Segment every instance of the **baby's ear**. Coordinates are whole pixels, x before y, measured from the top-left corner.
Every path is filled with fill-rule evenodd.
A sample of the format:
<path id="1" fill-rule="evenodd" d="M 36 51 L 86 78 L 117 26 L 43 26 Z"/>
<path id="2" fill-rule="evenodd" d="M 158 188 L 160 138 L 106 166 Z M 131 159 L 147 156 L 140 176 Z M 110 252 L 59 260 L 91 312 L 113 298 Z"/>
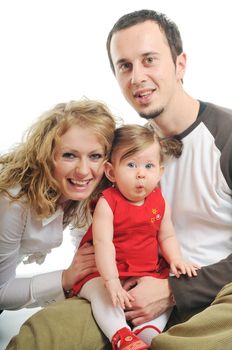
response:
<path id="1" fill-rule="evenodd" d="M 165 169 L 163 164 L 161 164 L 160 167 L 160 180 L 163 174 Z"/>
<path id="2" fill-rule="evenodd" d="M 115 182 L 114 170 L 112 164 L 110 162 L 106 162 L 105 165 L 105 174 L 108 179 L 113 183 Z"/>

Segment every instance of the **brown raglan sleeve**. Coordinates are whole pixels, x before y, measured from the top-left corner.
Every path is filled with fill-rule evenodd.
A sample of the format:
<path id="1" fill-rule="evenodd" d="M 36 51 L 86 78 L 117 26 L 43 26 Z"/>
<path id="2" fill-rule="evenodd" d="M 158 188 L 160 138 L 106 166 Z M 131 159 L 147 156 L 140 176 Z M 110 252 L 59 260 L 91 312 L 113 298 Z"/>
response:
<path id="1" fill-rule="evenodd" d="M 202 268 L 198 271 L 198 276 L 190 278 L 185 276 L 183 276 L 178 279 L 175 277 L 169 277 L 170 284 L 175 300 L 177 309 L 179 314 L 184 316 L 189 315 L 196 313 L 210 305 L 216 297 L 217 293 L 221 290 L 223 286 L 231 282 L 232 282 L 232 253 L 227 258 L 220 261 L 212 265 L 206 266 Z"/>

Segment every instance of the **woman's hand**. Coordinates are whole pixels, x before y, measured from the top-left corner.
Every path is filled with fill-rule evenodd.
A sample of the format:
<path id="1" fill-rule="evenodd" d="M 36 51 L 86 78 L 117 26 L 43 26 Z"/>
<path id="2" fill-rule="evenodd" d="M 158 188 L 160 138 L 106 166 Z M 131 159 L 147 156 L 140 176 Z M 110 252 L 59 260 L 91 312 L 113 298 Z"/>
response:
<path id="1" fill-rule="evenodd" d="M 77 250 L 72 261 L 70 265 L 67 269 L 63 271 L 62 278 L 62 286 L 65 290 L 69 290 L 74 284 L 75 283 L 81 280 L 89 274 L 94 272 L 97 270 L 95 262 L 94 249 L 93 245 L 87 242 L 86 242 Z"/>

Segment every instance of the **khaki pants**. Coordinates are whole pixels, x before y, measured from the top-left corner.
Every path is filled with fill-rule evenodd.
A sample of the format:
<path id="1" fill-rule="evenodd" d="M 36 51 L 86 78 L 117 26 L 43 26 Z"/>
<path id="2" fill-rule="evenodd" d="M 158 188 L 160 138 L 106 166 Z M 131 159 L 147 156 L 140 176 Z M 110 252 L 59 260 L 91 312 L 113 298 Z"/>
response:
<path id="1" fill-rule="evenodd" d="M 73 298 L 60 303 L 54 304 L 42 310 L 35 314 L 23 324 L 18 335 L 11 340 L 6 350 L 100 350 L 107 350 L 111 349 L 111 345 L 98 328 L 92 316 L 89 303 L 81 299 Z M 222 289 L 211 306 L 202 312 L 196 315 L 186 322 L 172 327 L 166 332 L 159 335 L 153 340 L 151 349 L 156 350 L 232 350 L 232 282 Z"/>
<path id="2" fill-rule="evenodd" d="M 31 316 L 22 326 L 18 335 L 13 338 L 6 349 L 9 350 L 15 349 L 20 350 L 94 350 L 110 350 L 111 346 L 107 339 L 98 328 L 93 318 L 89 302 L 82 299 L 72 298 L 64 301 L 55 303 L 45 308 Z"/>
<path id="3" fill-rule="evenodd" d="M 167 331 L 154 338 L 152 344 L 152 349 L 159 350 L 232 350 L 232 283 L 230 283 L 221 290 L 212 304 L 206 309 L 185 322 L 172 327 Z"/>

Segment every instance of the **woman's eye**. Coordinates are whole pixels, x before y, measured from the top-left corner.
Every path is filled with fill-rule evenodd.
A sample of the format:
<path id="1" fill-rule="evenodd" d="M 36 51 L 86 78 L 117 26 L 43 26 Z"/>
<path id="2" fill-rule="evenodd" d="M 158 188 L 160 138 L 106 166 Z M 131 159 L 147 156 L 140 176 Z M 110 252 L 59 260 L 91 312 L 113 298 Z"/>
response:
<path id="1" fill-rule="evenodd" d="M 90 157 L 91 160 L 96 160 L 96 161 L 103 158 L 103 154 L 97 153 L 96 154 L 92 154 Z"/>
<path id="2" fill-rule="evenodd" d="M 62 157 L 65 158 L 70 159 L 74 159 L 75 157 L 76 156 L 72 153 L 70 152 L 67 152 L 63 153 Z"/>

